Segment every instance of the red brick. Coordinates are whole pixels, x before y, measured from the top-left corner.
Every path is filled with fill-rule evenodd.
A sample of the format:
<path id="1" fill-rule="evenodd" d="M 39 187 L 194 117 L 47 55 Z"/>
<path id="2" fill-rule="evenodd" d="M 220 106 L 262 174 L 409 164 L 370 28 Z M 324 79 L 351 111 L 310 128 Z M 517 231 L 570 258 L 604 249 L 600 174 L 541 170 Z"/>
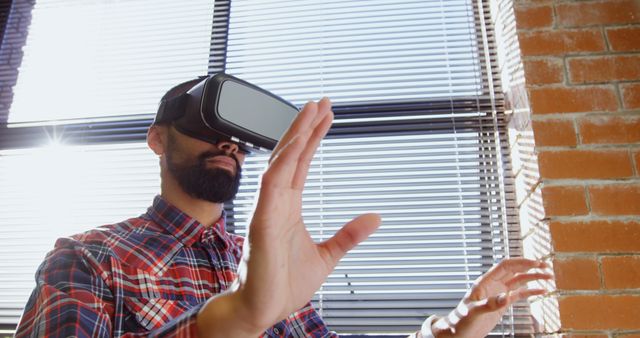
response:
<path id="1" fill-rule="evenodd" d="M 612 56 L 582 57 L 570 58 L 568 61 L 568 70 L 569 78 L 572 83 L 592 83 L 616 81 L 636 80 L 640 79 L 640 55 L 633 55 L 631 56 Z"/>
<path id="2" fill-rule="evenodd" d="M 615 336 L 618 338 L 640 338 L 640 334 L 619 334 Z"/>
<path id="3" fill-rule="evenodd" d="M 533 120 L 532 124 L 536 146 L 576 146 L 577 142 L 576 134 L 572 120 Z"/>
<path id="4" fill-rule="evenodd" d="M 628 221 L 629 222 L 615 221 L 566 222 L 551 221 L 549 227 L 553 247 L 556 252 L 606 252 L 610 253 L 627 252 L 640 252 L 640 222 Z"/>
<path id="5" fill-rule="evenodd" d="M 639 176 L 640 176 L 640 152 L 637 152 L 633 154 L 634 158 L 636 171 L 636 175 Z"/>
<path id="6" fill-rule="evenodd" d="M 619 116 L 603 116 L 579 119 L 578 124 L 579 132 L 581 136 L 581 143 L 586 144 L 621 144 L 636 143 L 640 142 L 640 115 L 638 116 L 621 117 Z"/>
<path id="7" fill-rule="evenodd" d="M 604 279 L 604 287 L 610 289 L 640 288 L 640 256 L 618 256 L 614 257 L 602 257 L 602 271 Z"/>
<path id="8" fill-rule="evenodd" d="M 516 24 L 518 29 L 525 29 L 542 28 L 551 27 L 553 24 L 553 9 L 549 4 L 544 6 L 520 7 L 516 7 L 515 12 L 516 20 Z"/>
<path id="9" fill-rule="evenodd" d="M 614 185 L 592 186 L 588 188 L 590 196 L 590 202 L 592 213 L 599 215 L 640 215 L 640 184 L 616 184 Z"/>
<path id="10" fill-rule="evenodd" d="M 585 29 L 581 30 L 568 30 L 540 31 L 522 32 L 518 34 L 522 56 L 551 55 L 560 55 L 584 52 L 593 52 L 604 51 L 606 47 L 602 33 L 597 29 Z"/>
<path id="11" fill-rule="evenodd" d="M 561 216 L 584 215 L 588 214 L 589 211 L 586 203 L 584 186 L 543 186 L 542 193 L 543 203 L 546 216 Z"/>
<path id="12" fill-rule="evenodd" d="M 633 176 L 633 172 L 631 159 L 627 150 L 563 150 L 561 151 L 540 151 L 538 157 L 540 175 L 544 179 L 591 179 L 614 178 L 624 178 Z"/>
<path id="13" fill-rule="evenodd" d="M 604 86 L 584 86 L 575 88 L 549 87 L 529 88 L 532 114 L 566 113 L 575 112 L 610 111 L 617 111 L 618 105 L 615 93 L 612 87 Z"/>
<path id="14" fill-rule="evenodd" d="M 606 30 L 607 37 L 611 50 L 616 51 L 640 51 L 640 27 L 635 27 L 610 28 Z"/>
<path id="15" fill-rule="evenodd" d="M 640 109 L 640 83 L 633 83 L 631 84 L 622 84 L 621 87 L 623 105 L 625 109 Z"/>
<path id="16" fill-rule="evenodd" d="M 595 25 L 618 24 L 636 23 L 640 21 L 640 2 L 633 0 L 604 0 L 600 1 L 575 1 L 568 3 L 558 4 L 556 8 L 557 20 L 560 25 L 565 27 Z"/>
<path id="17" fill-rule="evenodd" d="M 573 333 L 568 335 L 565 337 L 572 338 L 609 338 L 609 336 L 608 335 L 594 334 L 573 334 Z"/>
<path id="18" fill-rule="evenodd" d="M 620 330 L 621 329 L 632 330 L 640 328 L 640 296 L 634 295 L 576 295 L 563 297 L 559 299 L 560 320 L 563 329 L 588 330 L 607 330 L 613 328 Z"/>
<path id="19" fill-rule="evenodd" d="M 523 61 L 526 83 L 529 85 L 540 85 L 547 84 L 562 83 L 564 80 L 563 64 L 561 59 L 526 59 Z"/>
<path id="20" fill-rule="evenodd" d="M 598 264 L 595 259 L 583 258 L 573 258 L 575 259 L 559 260 L 554 260 L 553 265 L 557 289 L 568 290 L 595 290 L 600 289 L 600 278 L 598 268 Z"/>

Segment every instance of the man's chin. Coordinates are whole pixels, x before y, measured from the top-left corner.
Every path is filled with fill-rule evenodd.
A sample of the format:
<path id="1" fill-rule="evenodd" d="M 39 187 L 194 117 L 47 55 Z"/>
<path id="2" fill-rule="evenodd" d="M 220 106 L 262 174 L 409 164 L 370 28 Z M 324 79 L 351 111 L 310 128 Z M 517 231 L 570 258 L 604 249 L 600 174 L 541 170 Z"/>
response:
<path id="1" fill-rule="evenodd" d="M 215 166 L 210 168 L 208 166 L 206 169 L 207 175 L 213 179 L 217 180 L 222 175 L 226 176 L 229 180 L 235 180 L 236 176 L 235 175 L 235 170 L 228 168 L 223 168 Z"/>

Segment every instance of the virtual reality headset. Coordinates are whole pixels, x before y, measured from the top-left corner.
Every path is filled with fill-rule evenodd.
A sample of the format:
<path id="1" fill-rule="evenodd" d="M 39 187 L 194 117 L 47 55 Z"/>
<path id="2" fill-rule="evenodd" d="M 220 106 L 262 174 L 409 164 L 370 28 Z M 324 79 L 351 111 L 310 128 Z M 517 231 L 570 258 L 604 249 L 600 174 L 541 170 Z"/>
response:
<path id="1" fill-rule="evenodd" d="M 229 140 L 237 143 L 243 152 L 265 152 L 273 150 L 275 146 L 298 113 L 297 107 L 283 99 L 261 88 L 240 79 L 224 73 L 219 73 L 211 76 L 205 77 L 184 94 L 161 101 L 154 124 L 171 123 L 179 132 L 206 142 L 214 144 L 222 140 Z"/>

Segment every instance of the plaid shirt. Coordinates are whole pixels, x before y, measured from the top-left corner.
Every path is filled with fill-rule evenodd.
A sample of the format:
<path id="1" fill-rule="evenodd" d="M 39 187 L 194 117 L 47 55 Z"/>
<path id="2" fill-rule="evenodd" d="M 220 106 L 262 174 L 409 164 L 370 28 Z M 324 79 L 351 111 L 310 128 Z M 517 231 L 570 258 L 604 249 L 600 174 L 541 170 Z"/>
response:
<path id="1" fill-rule="evenodd" d="M 149 336 L 172 337 L 197 337 L 196 315 L 209 298 L 226 290 L 236 277 L 237 265 L 241 257 L 243 238 L 226 232 L 224 216 L 212 227 L 206 227 L 157 196 L 152 206 L 142 216 L 66 238 L 59 239 L 36 273 L 36 287 L 29 300 L 17 330 L 16 337 L 69 337 L 132 337 Z M 329 332 L 317 312 L 309 304 L 265 332 L 261 337 L 338 337 L 335 333 Z"/>

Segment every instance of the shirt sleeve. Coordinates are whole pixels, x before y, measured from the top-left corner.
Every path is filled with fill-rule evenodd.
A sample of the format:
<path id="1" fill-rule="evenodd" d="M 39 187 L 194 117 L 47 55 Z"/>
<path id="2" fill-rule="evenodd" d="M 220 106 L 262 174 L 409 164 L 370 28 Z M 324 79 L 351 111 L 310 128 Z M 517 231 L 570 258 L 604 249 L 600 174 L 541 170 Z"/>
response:
<path id="1" fill-rule="evenodd" d="M 120 332 L 114 328 L 114 298 L 110 289 L 105 281 L 106 269 L 101 270 L 95 256 L 77 242 L 72 240 L 65 240 L 66 243 L 73 243 L 77 245 L 56 245 L 56 249 L 49 253 L 36 272 L 36 286 L 27 303 L 14 337 L 111 337 L 115 336 L 128 337 L 146 336 L 179 337 L 197 337 L 196 317 L 201 305 L 191 309 L 160 328 L 151 332 L 137 333 Z"/>

